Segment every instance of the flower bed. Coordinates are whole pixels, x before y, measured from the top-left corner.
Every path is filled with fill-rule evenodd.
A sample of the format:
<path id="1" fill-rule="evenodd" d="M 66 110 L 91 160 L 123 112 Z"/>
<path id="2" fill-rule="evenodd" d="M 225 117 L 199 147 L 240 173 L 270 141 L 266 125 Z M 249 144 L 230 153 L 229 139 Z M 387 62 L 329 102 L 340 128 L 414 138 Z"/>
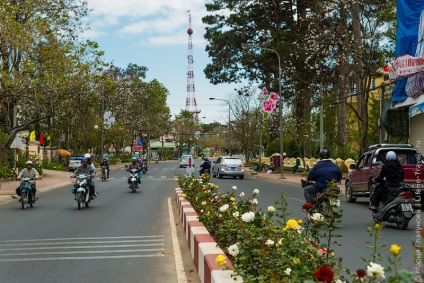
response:
<path id="1" fill-rule="evenodd" d="M 217 186 L 213 183 L 209 183 L 209 175 L 203 175 L 198 179 L 192 177 L 176 178 L 185 198 L 191 205 L 198 216 L 198 220 L 204 225 L 212 237 L 225 253 L 231 262 L 225 263 L 224 255 L 216 256 L 216 264 L 234 266 L 234 274 L 240 276 L 244 282 L 378 282 L 385 276 L 383 271 L 393 271 L 389 267 L 385 270 L 376 262 L 378 256 L 377 241 L 382 225 L 370 225 L 370 232 L 374 239 L 373 260 L 365 263 L 366 268 L 352 273 L 341 265 L 341 259 L 336 257 L 333 247 L 335 238 L 340 237 L 335 233 L 339 225 L 341 212 L 338 206 L 337 195 L 318 208 L 304 207 L 306 221 L 290 218 L 287 209 L 287 203 L 282 193 L 279 200 L 275 202 L 276 207 L 270 205 L 265 212 L 257 208 L 258 201 L 255 197 L 261 192 L 255 188 L 250 196 L 238 191 L 237 187 L 233 185 L 231 193 L 220 193 Z M 413 282 L 411 274 L 405 271 L 399 271 L 395 268 L 393 274 L 386 282 Z M 399 248 L 396 252 L 392 252 L 394 267 L 399 259 Z M 328 190 L 334 189 L 338 186 L 333 183 Z"/>

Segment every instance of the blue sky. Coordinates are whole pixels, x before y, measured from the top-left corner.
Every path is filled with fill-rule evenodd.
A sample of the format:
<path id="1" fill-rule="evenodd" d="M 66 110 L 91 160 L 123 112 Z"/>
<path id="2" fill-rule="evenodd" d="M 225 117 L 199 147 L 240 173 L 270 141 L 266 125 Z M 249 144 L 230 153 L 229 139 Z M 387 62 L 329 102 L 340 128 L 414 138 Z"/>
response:
<path id="1" fill-rule="evenodd" d="M 105 51 L 105 60 L 119 67 L 124 68 L 130 63 L 148 67 L 147 80 L 157 79 L 169 90 L 168 103 L 173 117 L 185 108 L 188 59 L 188 10 L 190 10 L 193 33 L 192 37 L 194 62 L 193 66 L 195 83 L 197 104 L 201 111 L 199 115 L 201 122 L 206 123 L 216 122 L 225 123 L 228 119 L 226 102 L 209 100 L 209 96 L 226 100 L 237 86 L 233 84 L 211 85 L 204 75 L 203 70 L 210 61 L 205 50 L 206 42 L 203 37 L 205 27 L 202 23 L 201 18 L 206 15 L 205 0 L 156 0 L 152 1 L 134 0 L 87 0 L 89 8 L 92 9 L 87 19 L 91 30 L 84 32 L 84 37 L 98 42 L 101 50 Z"/>

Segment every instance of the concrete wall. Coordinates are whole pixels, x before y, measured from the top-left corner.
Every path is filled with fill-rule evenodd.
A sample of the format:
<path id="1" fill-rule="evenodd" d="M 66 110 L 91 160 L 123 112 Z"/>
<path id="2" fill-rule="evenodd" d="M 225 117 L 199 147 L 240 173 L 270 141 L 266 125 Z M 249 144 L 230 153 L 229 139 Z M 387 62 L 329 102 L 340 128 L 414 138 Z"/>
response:
<path id="1" fill-rule="evenodd" d="M 419 149 L 423 154 L 424 150 L 424 113 L 422 113 L 410 118 L 410 136 L 409 143 L 410 143 L 415 147 Z"/>

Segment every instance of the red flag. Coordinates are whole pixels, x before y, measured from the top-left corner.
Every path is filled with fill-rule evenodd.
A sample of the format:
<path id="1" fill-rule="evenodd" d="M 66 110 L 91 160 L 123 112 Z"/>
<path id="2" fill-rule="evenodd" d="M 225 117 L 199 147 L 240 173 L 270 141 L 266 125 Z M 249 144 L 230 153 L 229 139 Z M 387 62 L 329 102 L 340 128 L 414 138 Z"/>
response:
<path id="1" fill-rule="evenodd" d="M 42 145 L 44 144 L 44 133 L 43 131 L 40 135 L 39 140 L 39 144 Z"/>

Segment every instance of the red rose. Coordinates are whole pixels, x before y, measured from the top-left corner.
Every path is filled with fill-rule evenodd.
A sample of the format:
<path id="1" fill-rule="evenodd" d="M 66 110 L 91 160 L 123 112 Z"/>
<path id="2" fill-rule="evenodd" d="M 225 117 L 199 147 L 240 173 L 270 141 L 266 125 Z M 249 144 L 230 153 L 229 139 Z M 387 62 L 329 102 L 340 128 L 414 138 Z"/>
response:
<path id="1" fill-rule="evenodd" d="M 320 269 L 315 271 L 315 277 L 316 277 L 318 281 L 323 282 L 331 283 L 333 279 L 334 275 L 334 271 L 330 268 L 325 266 L 322 266 Z"/>
<path id="2" fill-rule="evenodd" d="M 302 208 L 302 209 L 307 210 L 308 210 L 312 207 L 312 203 L 307 203 L 303 205 Z"/>
<path id="3" fill-rule="evenodd" d="M 263 110 L 268 113 L 271 113 L 275 108 L 276 107 L 274 102 L 271 100 L 266 100 L 262 102 Z"/>
<path id="4" fill-rule="evenodd" d="M 274 101 L 278 101 L 280 98 L 275 92 L 271 92 L 270 95 L 270 99 Z"/>
<path id="5" fill-rule="evenodd" d="M 263 94 L 266 95 L 268 94 L 268 91 L 265 87 L 263 90 Z"/>
<path id="6" fill-rule="evenodd" d="M 356 271 L 358 278 L 364 278 L 366 273 L 365 270 L 361 269 L 360 269 L 356 270 Z"/>
<path id="7" fill-rule="evenodd" d="M 211 203 L 216 203 L 216 200 L 214 199 L 212 199 Z"/>

